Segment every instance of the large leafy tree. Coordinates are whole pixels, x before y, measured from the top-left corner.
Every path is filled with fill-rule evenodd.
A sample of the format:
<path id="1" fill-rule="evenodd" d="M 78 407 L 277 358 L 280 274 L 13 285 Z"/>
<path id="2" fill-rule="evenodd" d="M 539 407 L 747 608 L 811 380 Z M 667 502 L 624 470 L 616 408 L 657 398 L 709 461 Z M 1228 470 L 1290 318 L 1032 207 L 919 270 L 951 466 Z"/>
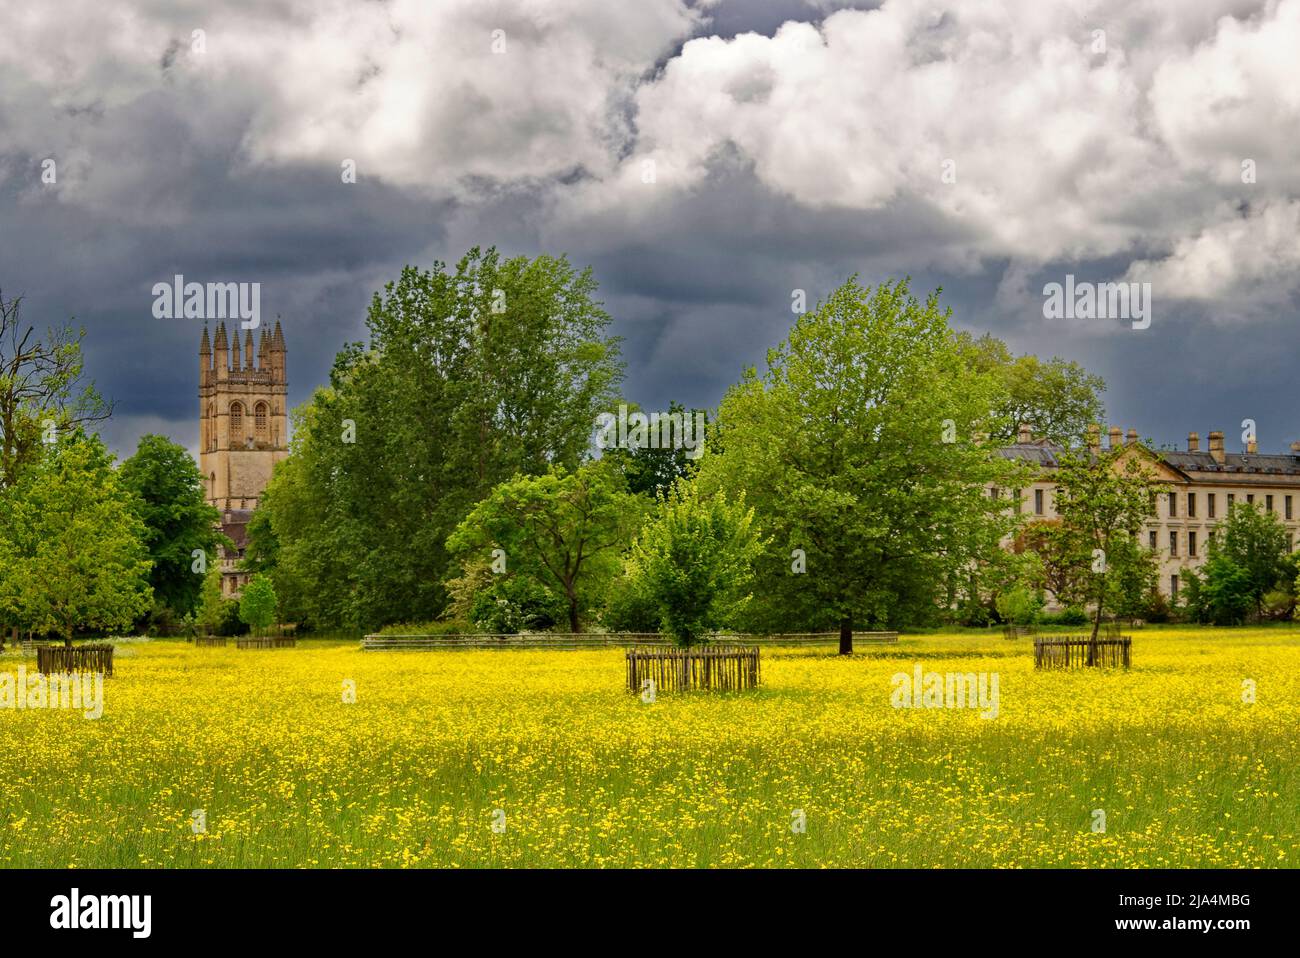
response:
<path id="1" fill-rule="evenodd" d="M 447 538 L 472 508 L 500 483 L 516 475 L 543 475 L 552 465 L 574 470 L 585 456 L 598 413 L 612 408 L 622 372 L 618 341 L 606 332 L 611 319 L 597 300 L 591 271 L 574 269 L 563 257 L 501 258 L 495 251 L 474 249 L 450 270 L 438 262 L 430 271 L 408 267 L 373 300 L 368 317 L 369 343 L 348 345 L 337 357 L 328 383 L 296 414 L 292 456 L 278 469 L 262 505 L 270 525 L 250 529 L 256 554 L 265 557 L 264 538 L 275 537 L 273 576 L 287 615 L 314 623 L 362 627 L 432 618 L 446 607 Z"/>
<path id="2" fill-rule="evenodd" d="M 979 441 L 998 426 L 993 414 L 1004 389 L 996 376 L 974 370 L 935 293 L 922 302 L 911 295 L 907 282 L 890 282 L 869 290 L 851 278 L 814 311 L 799 317 L 785 342 L 770 351 L 764 376 L 751 369 L 723 400 L 716 429 L 721 452 L 706 451 L 698 473 L 704 492 L 741 488 L 756 511 L 760 535 L 772 542 L 758 563 L 754 623 L 774 629 L 838 626 L 841 653 L 851 653 L 854 625 L 888 623 L 936 609 L 945 583 L 993 553 L 1018 519 L 985 491 L 989 485 L 1012 486 L 1024 470 Z"/>
<path id="3" fill-rule="evenodd" d="M 42 446 L 54 436 L 109 418 L 112 404 L 105 402 L 89 381 L 85 380 L 81 344 L 85 331 L 68 325 L 49 329 L 43 337 L 21 317 L 22 298 L 6 300 L 0 291 L 0 489 L 16 484 L 24 470 L 40 459 Z"/>
<path id="4" fill-rule="evenodd" d="M 1014 442 L 1019 424 L 1031 424 L 1035 435 L 1065 446 L 1078 442 L 1085 435 L 1088 425 L 1106 420 L 1101 394 L 1105 391 L 1105 381 L 1077 363 L 1057 357 L 1045 360 L 1031 354 L 1014 356 L 1004 342 L 988 334 L 976 339 L 962 333 L 962 342 L 973 368 L 997 376 L 1005 389 L 996 409 L 998 425 L 990 437 L 997 442 Z"/>
<path id="5" fill-rule="evenodd" d="M 192 613 L 199 604 L 203 577 L 207 564 L 218 562 L 217 546 L 230 543 L 216 529 L 221 514 L 205 501 L 202 474 L 185 448 L 161 436 L 147 435 L 141 438 L 136 453 L 122 464 L 118 474 L 123 487 L 135 493 L 137 512 L 146 527 L 145 541 L 153 564 L 150 577 L 156 601 L 160 601 L 180 615 Z M 195 551 L 202 552 L 203 563 L 196 563 Z"/>
<path id="6" fill-rule="evenodd" d="M 465 574 L 472 574 L 490 560 L 498 562 L 492 578 L 524 578 L 562 597 L 566 608 L 570 631 L 579 632 L 584 617 L 603 602 L 607 588 L 619 571 L 623 554 L 627 551 L 646 511 L 644 498 L 628 491 L 623 475 L 609 463 L 593 461 L 572 472 L 556 466 L 539 476 L 518 476 L 497 486 L 465 519 L 449 538 L 448 547 Z"/>
<path id="7" fill-rule="evenodd" d="M 133 495 L 121 486 L 110 455 L 98 438 L 78 432 L 66 435 L 5 494 L 10 515 L 0 531 L 10 540 L 0 548 L 7 561 L 0 563 L 0 595 L 25 625 L 37 631 L 62 633 L 70 646 L 75 628 L 126 628 L 150 607 L 152 593 L 148 578 L 151 564 L 144 543 L 145 527 L 137 514 Z"/>
<path id="8" fill-rule="evenodd" d="M 1115 604 L 1117 588 L 1136 589 L 1132 582 L 1146 582 L 1151 576 L 1143 570 L 1154 558 L 1136 543 L 1144 525 L 1154 514 L 1156 479 L 1153 463 L 1141 452 L 1128 447 L 1106 450 L 1082 448 L 1063 451 L 1059 456 L 1056 477 L 1056 510 L 1066 533 L 1074 537 L 1077 572 L 1084 580 L 1083 596 L 1092 603 L 1094 616 L 1092 636 L 1095 641 L 1105 612 Z"/>

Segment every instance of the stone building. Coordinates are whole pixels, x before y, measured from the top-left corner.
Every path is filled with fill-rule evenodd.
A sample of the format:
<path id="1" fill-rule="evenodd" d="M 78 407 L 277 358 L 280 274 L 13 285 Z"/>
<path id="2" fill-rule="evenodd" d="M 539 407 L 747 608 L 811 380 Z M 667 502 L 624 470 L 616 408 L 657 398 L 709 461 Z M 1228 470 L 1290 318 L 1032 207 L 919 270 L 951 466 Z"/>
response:
<path id="1" fill-rule="evenodd" d="M 235 568 L 246 547 L 248 522 L 271 476 L 274 464 L 288 456 L 286 349 L 279 321 L 272 332 L 262 328 L 255 353 L 252 330 L 246 331 L 242 350 L 237 327 L 228 344 L 225 323 L 218 323 L 212 342 L 205 325 L 200 346 L 199 398 L 200 402 L 200 468 L 205 480 L 207 501 L 221 512 L 221 529 L 236 545 L 223 551 L 221 559 L 223 594 L 236 595 L 247 577 Z"/>
<path id="2" fill-rule="evenodd" d="M 1259 453 L 1256 440 L 1249 441 L 1241 453 L 1226 452 L 1223 432 L 1209 432 L 1207 448 L 1201 449 L 1199 434 L 1190 432 L 1186 451 L 1149 450 L 1139 442 L 1136 430 L 1111 427 L 1108 434 L 1109 448 L 1132 447 L 1135 453 L 1147 456 L 1154 465 L 1161 490 L 1157 496 L 1156 516 L 1145 528 L 1143 544 L 1159 554 L 1161 592 L 1170 599 L 1177 598 L 1181 580 L 1188 569 L 1198 569 L 1204 564 L 1211 532 L 1234 502 L 1251 503 L 1277 515 L 1286 526 L 1292 550 L 1300 533 L 1300 442 L 1291 444 L 1288 454 Z M 1033 440 L 1030 428 L 1021 425 L 1017 442 L 1000 450 L 1002 456 L 1030 463 L 1037 468 L 1039 477 L 1030 487 L 1019 490 L 990 489 L 990 494 L 1009 496 L 1017 509 L 1035 519 L 1056 519 L 1054 470 L 1062 448 L 1043 439 Z M 1090 443 L 1100 449 L 1100 431 L 1094 426 Z"/>

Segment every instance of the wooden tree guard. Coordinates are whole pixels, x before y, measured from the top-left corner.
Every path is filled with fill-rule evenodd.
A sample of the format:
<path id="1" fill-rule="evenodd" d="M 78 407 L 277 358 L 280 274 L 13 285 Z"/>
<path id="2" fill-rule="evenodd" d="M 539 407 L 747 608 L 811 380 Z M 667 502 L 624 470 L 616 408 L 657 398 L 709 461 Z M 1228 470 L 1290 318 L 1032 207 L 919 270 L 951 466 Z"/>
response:
<path id="1" fill-rule="evenodd" d="M 681 691 L 694 689 L 726 691 L 756 688 L 760 680 L 759 647 L 721 646 L 704 646 L 687 649 L 634 647 L 626 653 L 628 690 L 639 693 L 644 691 L 646 681 L 653 682 L 655 691 Z"/>
<path id="2" fill-rule="evenodd" d="M 39 672 L 46 675 L 68 673 L 90 673 L 99 672 L 110 678 L 113 674 L 113 657 L 114 645 L 107 643 L 75 645 L 70 648 L 62 644 L 37 644 L 35 648 L 37 659 L 37 667 Z"/>
<path id="3" fill-rule="evenodd" d="M 1034 641 L 1034 660 L 1036 669 L 1064 669 L 1090 667 L 1116 667 L 1131 668 L 1131 636 L 1093 639 L 1089 636 L 1070 636 L 1066 637 L 1036 637 Z"/>
<path id="4" fill-rule="evenodd" d="M 269 649 L 290 648 L 296 646 L 296 638 L 292 636 L 243 636 L 237 638 L 237 649 Z"/>

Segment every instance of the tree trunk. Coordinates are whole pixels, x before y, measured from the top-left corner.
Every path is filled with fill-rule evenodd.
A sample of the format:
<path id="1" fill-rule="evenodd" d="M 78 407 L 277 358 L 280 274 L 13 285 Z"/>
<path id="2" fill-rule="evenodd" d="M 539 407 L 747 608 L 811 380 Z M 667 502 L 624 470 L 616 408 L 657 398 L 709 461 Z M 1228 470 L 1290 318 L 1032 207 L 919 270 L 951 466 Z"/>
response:
<path id="1" fill-rule="evenodd" d="M 851 655 L 853 652 L 853 620 L 851 615 L 847 615 L 841 618 L 840 628 L 839 655 Z"/>
<path id="2" fill-rule="evenodd" d="M 1097 644 L 1099 631 L 1103 612 L 1105 592 L 1105 580 L 1103 576 L 1097 599 L 1097 605 L 1092 632 L 1087 654 L 1086 664 L 1091 667 L 1096 665 L 1098 648 Z"/>
<path id="3" fill-rule="evenodd" d="M 71 620 L 68 620 L 66 624 L 65 643 L 65 647 L 70 650 L 73 646 L 73 624 Z"/>
<path id="4" fill-rule="evenodd" d="M 569 608 L 569 617 L 570 631 L 575 634 L 580 632 L 580 623 L 578 610 L 576 601 L 571 600 Z"/>

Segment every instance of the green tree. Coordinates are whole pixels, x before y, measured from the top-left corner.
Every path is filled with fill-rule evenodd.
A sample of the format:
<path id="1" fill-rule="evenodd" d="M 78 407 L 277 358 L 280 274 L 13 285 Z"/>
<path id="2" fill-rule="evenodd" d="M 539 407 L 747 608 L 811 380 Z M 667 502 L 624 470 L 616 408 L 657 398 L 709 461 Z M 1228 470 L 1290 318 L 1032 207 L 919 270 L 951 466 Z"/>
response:
<path id="1" fill-rule="evenodd" d="M 271 581 L 267 576 L 258 574 L 244 585 L 239 601 L 239 619 L 256 632 L 264 632 L 276 621 L 277 607 L 277 597 Z"/>
<path id="2" fill-rule="evenodd" d="M 67 325 L 49 330 L 43 339 L 20 316 L 22 297 L 6 301 L 0 292 L 0 488 L 15 486 L 24 470 L 42 458 L 42 446 L 58 436 L 108 418 L 113 408 L 96 391 L 93 383 L 85 380 L 81 344 L 86 331 Z"/>
<path id="3" fill-rule="evenodd" d="M 996 442 L 1015 442 L 1019 424 L 1031 424 L 1037 437 L 1044 437 L 1062 446 L 1068 446 L 1082 439 L 1089 424 L 1105 421 L 1105 411 L 1101 396 L 1106 387 L 1103 378 L 1089 373 L 1080 364 L 1057 357 L 1045 360 L 1031 354 L 1014 357 L 1004 342 L 988 334 L 976 339 L 961 333 L 963 345 L 973 367 L 980 372 L 996 375 L 1005 387 L 996 411 L 1000 428 L 993 430 L 991 437 Z"/>
<path id="4" fill-rule="evenodd" d="M 473 250 L 450 271 L 439 262 L 429 272 L 409 267 L 370 304 L 368 345 L 349 344 L 337 356 L 328 385 L 297 411 L 290 459 L 279 465 L 262 504 L 270 523 L 250 529 L 253 551 L 260 556 L 269 532 L 276 541 L 274 581 L 284 597 L 286 614 L 318 624 L 371 628 L 393 621 L 423 621 L 437 616 L 447 605 L 448 537 L 469 512 L 500 483 L 517 475 L 540 476 L 553 465 L 575 470 L 586 455 L 597 414 L 613 406 L 622 372 L 617 339 L 606 334 L 611 319 L 596 299 L 591 271 L 574 269 L 563 257 L 501 259 L 495 251 Z"/>
<path id="5" fill-rule="evenodd" d="M 218 634 L 225 618 L 224 607 L 226 600 L 222 592 L 222 576 L 219 562 L 212 562 L 203 578 L 200 595 L 200 601 L 196 617 L 197 622 L 208 635 Z"/>
<path id="6" fill-rule="evenodd" d="M 582 619 L 603 603 L 608 585 L 619 571 L 621 557 L 629 546 L 646 510 L 643 498 L 629 492 L 622 474 L 611 464 L 593 461 L 572 472 L 558 465 L 539 476 L 518 476 L 497 486 L 465 519 L 448 539 L 447 548 L 462 569 L 488 559 L 497 562 L 496 575 L 526 577 L 564 598 L 570 631 L 580 632 Z"/>
<path id="7" fill-rule="evenodd" d="M 1288 531 L 1277 515 L 1250 503 L 1238 502 L 1230 506 L 1227 515 L 1215 527 L 1208 553 L 1210 557 L 1221 556 L 1244 573 L 1244 579 L 1234 575 L 1230 580 L 1244 588 L 1249 607 L 1259 618 L 1263 615 L 1265 595 L 1292 577 L 1288 561 Z"/>
<path id="8" fill-rule="evenodd" d="M 1154 516 L 1155 469 L 1146 454 L 1129 446 L 1105 450 L 1073 449 L 1059 453 L 1056 477 L 1056 510 L 1063 527 L 1083 545 L 1072 554 L 1077 555 L 1078 571 L 1085 584 L 1084 597 L 1094 605 L 1092 639 L 1096 641 L 1103 616 L 1123 584 L 1142 578 L 1140 562 L 1150 562 L 1137 544 L 1137 538 L 1147 520 Z"/>
<path id="9" fill-rule="evenodd" d="M 1229 557 L 1211 548 L 1207 561 L 1200 571 L 1188 570 L 1184 575 L 1186 583 L 1184 606 L 1190 616 L 1199 622 L 1223 626 L 1240 625 L 1252 609 L 1249 572 Z"/>
<path id="10" fill-rule="evenodd" d="M 1015 547 L 1017 551 L 1031 553 L 1038 558 L 1043 584 L 1053 595 L 1058 602 L 1065 606 L 1082 605 L 1089 600 L 1088 572 L 1091 561 L 1091 552 L 1082 533 L 1062 524 L 1059 519 L 1028 522 L 1017 537 Z"/>
<path id="11" fill-rule="evenodd" d="M 706 640 L 709 633 L 732 624 L 736 615 L 750 599 L 754 563 L 764 547 L 758 536 L 752 508 L 746 508 L 742 498 L 730 502 L 723 492 L 702 496 L 695 483 L 680 479 L 662 500 L 657 517 L 640 533 L 627 562 L 634 589 L 649 597 L 657 611 L 661 627 L 679 646 L 688 647 Z"/>
<path id="12" fill-rule="evenodd" d="M 145 527 L 136 513 L 133 495 L 121 486 L 110 455 L 97 437 L 77 432 L 63 436 L 36 465 L 29 467 L 5 499 L 13 509 L 5 528 L 9 541 L 0 551 L 9 559 L 0 568 L 0 596 L 8 596 L 5 604 L 17 609 L 20 621 L 36 631 L 61 633 L 70 647 L 75 628 L 125 628 L 149 609 L 152 595 L 148 579 L 151 565 L 144 543 Z"/>
<path id="13" fill-rule="evenodd" d="M 218 546 L 232 544 L 216 530 L 221 513 L 205 501 L 202 474 L 185 448 L 161 436 L 147 435 L 141 438 L 136 453 L 122 464 L 118 474 L 122 485 L 135 494 L 138 514 L 146 527 L 145 541 L 153 564 L 150 577 L 155 597 L 180 616 L 193 612 L 199 603 L 203 576 L 208 564 L 218 562 Z"/>
<path id="14" fill-rule="evenodd" d="M 865 289 L 853 278 L 832 293 L 826 302 L 797 320 L 786 341 L 769 353 L 764 377 L 751 368 L 721 402 L 716 430 L 719 448 L 707 447 L 698 472 L 704 493 L 741 488 L 756 511 L 760 535 L 770 543 L 759 562 L 750 622 L 778 631 L 839 626 L 841 653 L 850 654 L 855 623 L 885 623 L 935 613 L 952 578 L 997 553 L 999 541 L 1015 527 L 1018 518 L 985 491 L 989 485 L 1012 487 L 1024 480 L 1025 469 L 995 453 L 978 439 L 994 430 L 993 410 L 1003 397 L 999 379 L 973 370 L 934 293 L 923 303 L 910 295 L 906 281 Z"/>
<path id="15" fill-rule="evenodd" d="M 1155 552 L 1142 546 L 1137 537 L 1120 537 L 1113 539 L 1107 558 L 1106 586 L 1107 590 L 1106 606 L 1115 616 L 1132 619 L 1146 617 L 1150 612 L 1154 596 L 1158 595 L 1159 560 Z"/>

